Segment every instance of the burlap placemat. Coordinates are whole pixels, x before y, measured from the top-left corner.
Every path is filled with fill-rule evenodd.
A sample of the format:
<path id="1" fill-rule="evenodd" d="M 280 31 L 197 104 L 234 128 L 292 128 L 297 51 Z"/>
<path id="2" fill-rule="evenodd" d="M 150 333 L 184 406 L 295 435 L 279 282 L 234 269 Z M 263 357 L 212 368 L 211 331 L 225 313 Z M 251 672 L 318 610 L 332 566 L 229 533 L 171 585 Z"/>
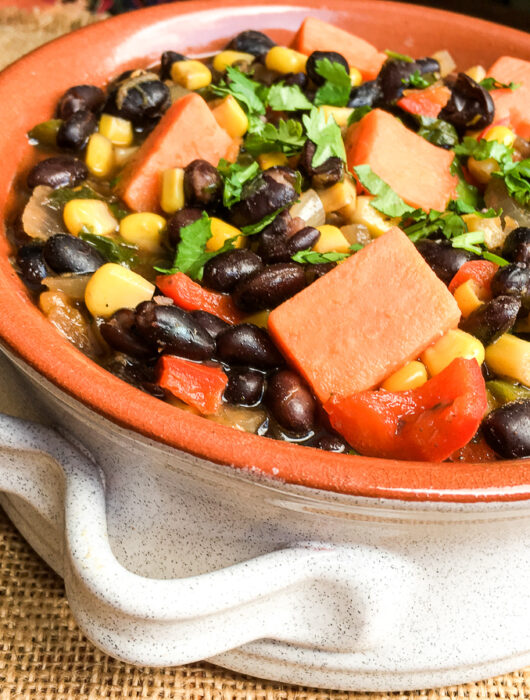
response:
<path id="1" fill-rule="evenodd" d="M 62 582 L 33 551 L 21 537 L 0 508 L 0 700 L 110 700 L 146 698 L 185 700 L 359 700 L 378 700 L 403 698 L 431 700 L 461 698 L 472 700 L 500 698 L 515 699 L 530 698 L 530 669 L 483 682 L 436 690 L 406 693 L 370 694 L 317 690 L 257 680 L 204 663 L 161 669 L 137 668 L 115 660 L 96 649 L 80 632 L 68 608 Z"/>

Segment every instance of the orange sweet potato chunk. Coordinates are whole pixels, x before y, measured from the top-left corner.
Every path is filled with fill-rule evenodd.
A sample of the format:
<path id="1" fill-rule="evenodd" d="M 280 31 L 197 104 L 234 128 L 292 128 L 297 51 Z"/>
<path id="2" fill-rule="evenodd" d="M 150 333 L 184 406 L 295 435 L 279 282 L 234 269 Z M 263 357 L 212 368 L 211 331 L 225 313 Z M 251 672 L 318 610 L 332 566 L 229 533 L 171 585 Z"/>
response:
<path id="1" fill-rule="evenodd" d="M 508 118 L 513 129 L 523 138 L 530 139 L 530 62 L 525 60 L 508 56 L 503 56 L 492 65 L 488 72 L 488 77 L 492 77 L 505 84 L 512 82 L 519 84 L 518 88 L 514 90 L 506 89 L 501 89 L 490 91 L 495 105 L 495 121 Z"/>
<path id="2" fill-rule="evenodd" d="M 427 210 L 433 209 L 441 211 L 445 210 L 449 200 L 456 196 L 457 177 L 451 174 L 450 169 L 454 156 L 452 152 L 436 146 L 407 128 L 397 119 L 386 111 L 374 109 L 363 117 L 358 123 L 351 126 L 346 137 L 346 148 L 348 168 L 352 173 L 355 166 L 367 163 L 377 175 L 382 179 L 409 205 Z"/>
<path id="3" fill-rule="evenodd" d="M 336 51 L 345 57 L 351 67 L 356 67 L 361 73 L 364 80 L 370 80 L 376 77 L 382 65 L 387 57 L 384 53 L 380 53 L 377 48 L 365 40 L 326 22 L 309 16 L 304 21 L 293 40 L 292 46 L 301 53 L 309 55 L 314 51 Z"/>
<path id="4" fill-rule="evenodd" d="M 233 141 L 226 131 L 219 126 L 205 100 L 195 92 L 180 98 L 170 107 L 135 155 L 132 161 L 125 167 L 118 185 L 118 192 L 127 205 L 134 211 L 153 211 L 159 208 L 161 173 L 166 169 L 186 166 L 195 159 L 204 159 L 216 167 L 221 158 L 233 159 Z"/>
<path id="5" fill-rule="evenodd" d="M 421 352 L 459 322 L 460 311 L 452 295 L 427 264 L 406 235 L 399 228 L 395 227 L 271 312 L 268 323 L 270 333 L 289 362 L 305 378 L 321 401 L 325 402 L 332 396 L 340 398 L 378 386 L 385 378 L 409 361 L 417 358 Z"/>

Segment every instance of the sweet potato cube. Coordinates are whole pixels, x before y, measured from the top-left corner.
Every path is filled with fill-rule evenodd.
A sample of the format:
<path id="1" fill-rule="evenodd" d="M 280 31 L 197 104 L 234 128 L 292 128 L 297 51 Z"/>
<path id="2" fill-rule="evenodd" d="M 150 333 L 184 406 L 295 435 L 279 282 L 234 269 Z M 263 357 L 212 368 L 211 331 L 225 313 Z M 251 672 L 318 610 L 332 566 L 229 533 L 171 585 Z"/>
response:
<path id="1" fill-rule="evenodd" d="M 458 178 L 449 171 L 454 157 L 453 152 L 437 147 L 407 128 L 396 118 L 387 112 L 379 109 L 374 109 L 349 128 L 346 139 L 347 164 L 351 172 L 355 166 L 366 164 L 398 194 L 409 205 L 427 210 L 433 209 L 441 211 L 445 210 L 449 200 L 455 196 Z"/>
<path id="2" fill-rule="evenodd" d="M 271 312 L 268 323 L 270 333 L 292 366 L 303 375 L 321 401 L 325 402 L 332 396 L 340 398 L 378 386 L 385 378 L 408 362 L 415 359 L 430 345 L 450 329 L 458 326 L 460 311 L 452 295 L 427 264 L 406 235 L 399 228 L 395 227 Z"/>
<path id="3" fill-rule="evenodd" d="M 530 139 L 530 62 L 525 60 L 508 56 L 502 56 L 491 67 L 488 72 L 488 77 L 492 77 L 505 84 L 515 83 L 520 85 L 516 90 L 504 89 L 497 89 L 490 92 L 495 105 L 495 121 L 508 118 L 512 127 L 523 138 Z"/>

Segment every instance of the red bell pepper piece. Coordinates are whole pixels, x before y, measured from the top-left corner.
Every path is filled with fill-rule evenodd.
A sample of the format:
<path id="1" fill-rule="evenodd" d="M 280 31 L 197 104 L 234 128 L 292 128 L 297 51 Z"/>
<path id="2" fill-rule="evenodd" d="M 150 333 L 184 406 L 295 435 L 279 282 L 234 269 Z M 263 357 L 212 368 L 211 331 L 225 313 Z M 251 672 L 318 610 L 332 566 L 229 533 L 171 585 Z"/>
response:
<path id="1" fill-rule="evenodd" d="M 324 405 L 334 429 L 338 432 L 357 450 L 363 455 L 386 458 L 436 462 L 445 460 L 456 450 L 465 445 L 475 435 L 487 408 L 487 400 L 485 383 L 479 366 L 475 359 L 457 358 L 444 370 L 417 389 L 396 393 L 381 390 L 361 392 L 342 399 L 330 400 Z"/>
<path id="2" fill-rule="evenodd" d="M 491 280 L 499 268 L 498 264 L 485 260 L 472 260 L 463 264 L 451 281 L 448 287 L 449 291 L 452 293 L 461 285 L 470 279 L 472 279 L 483 288 L 487 295 L 490 295 Z"/>
<path id="3" fill-rule="evenodd" d="M 180 307 L 186 310 L 202 310 L 217 316 L 230 324 L 236 324 L 242 322 L 244 316 L 235 306 L 230 296 L 206 289 L 181 272 L 170 275 L 157 276 L 156 284 L 163 294 L 171 299 Z"/>
<path id="4" fill-rule="evenodd" d="M 228 377 L 221 368 L 197 363 L 170 355 L 164 355 L 158 360 L 159 380 L 159 385 L 186 403 L 196 408 L 203 414 L 213 414 L 217 412 L 222 402 L 222 397 L 228 381 Z"/>
<path id="5" fill-rule="evenodd" d="M 476 436 L 466 445 L 452 453 L 449 458 L 449 461 L 455 462 L 482 463 L 496 461 L 499 459 L 495 452 L 486 442 L 483 436 L 480 435 Z"/>
<path id="6" fill-rule="evenodd" d="M 451 95 L 450 91 L 446 86 L 440 85 L 430 87 L 420 90 L 409 90 L 405 91 L 404 96 L 397 101 L 397 105 L 409 113 L 429 117 L 436 118 L 441 110 L 447 103 Z"/>

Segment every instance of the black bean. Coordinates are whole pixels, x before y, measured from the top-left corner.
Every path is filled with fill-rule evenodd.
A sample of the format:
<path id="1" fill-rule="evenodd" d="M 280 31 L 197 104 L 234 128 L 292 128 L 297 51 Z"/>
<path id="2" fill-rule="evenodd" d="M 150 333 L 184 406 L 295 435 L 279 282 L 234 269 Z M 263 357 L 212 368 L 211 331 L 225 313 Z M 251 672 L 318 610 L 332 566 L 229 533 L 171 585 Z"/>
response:
<path id="1" fill-rule="evenodd" d="M 42 288 L 41 281 L 47 276 L 47 272 L 42 252 L 42 244 L 30 243 L 20 248 L 17 253 L 16 261 L 20 269 L 22 279 L 28 288 L 35 291 L 40 291 Z"/>
<path id="2" fill-rule="evenodd" d="M 253 406 L 259 403 L 263 395 L 264 387 L 264 374 L 255 370 L 244 370 L 232 369 L 228 374 L 228 383 L 224 392 L 224 398 L 228 403 L 246 406 Z"/>
<path id="3" fill-rule="evenodd" d="M 318 189 L 328 187 L 344 179 L 344 163 L 340 158 L 333 156 L 329 158 L 323 163 L 315 168 L 312 164 L 313 157 L 316 151 L 316 145 L 309 138 L 305 143 L 300 157 L 299 168 L 307 177 L 311 178 L 311 182 L 312 186 Z"/>
<path id="4" fill-rule="evenodd" d="M 467 128 L 482 129 L 492 123 L 495 113 L 495 108 L 492 97 L 489 92 L 465 73 L 459 73 L 451 91 L 451 97 L 437 117 L 450 123 L 458 129 L 463 130 Z"/>
<path id="5" fill-rule="evenodd" d="M 232 206 L 232 220 L 235 226 L 240 227 L 256 223 L 276 211 L 284 208 L 295 201 L 298 197 L 295 187 L 296 179 L 296 173 L 288 167 L 276 166 L 259 175 L 250 183 L 244 187 L 241 201 Z"/>
<path id="6" fill-rule="evenodd" d="M 217 291 L 226 292 L 230 292 L 237 284 L 250 276 L 263 267 L 262 260 L 258 255 L 247 249 L 237 249 L 220 254 L 209 260 L 204 267 L 203 278 L 203 282 L 205 286 Z"/>
<path id="7" fill-rule="evenodd" d="M 170 91 L 166 84 L 160 80 L 156 74 L 143 71 L 135 71 L 121 80 L 117 80 L 112 86 L 104 110 L 131 121 L 136 127 L 144 127 L 159 119 L 170 103 Z"/>
<path id="8" fill-rule="evenodd" d="M 169 50 L 162 53 L 161 58 L 160 76 L 161 80 L 166 80 L 171 79 L 171 71 L 172 65 L 176 62 L 187 60 L 186 56 L 180 53 Z"/>
<path id="9" fill-rule="evenodd" d="M 278 82 L 283 82 L 285 85 L 292 86 L 298 85 L 303 91 L 306 88 L 308 80 L 307 79 L 307 75 L 302 72 L 297 73 L 290 73 L 283 75 L 278 78 Z"/>
<path id="10" fill-rule="evenodd" d="M 504 242 L 502 253 L 503 257 L 504 257 L 515 262 L 522 262 L 530 265 L 530 227 L 518 227 L 509 233 Z"/>
<path id="11" fill-rule="evenodd" d="M 309 55 L 306 65 L 306 72 L 310 79 L 317 85 L 323 85 L 327 79 L 318 72 L 317 62 L 326 59 L 333 63 L 337 63 L 343 66 L 347 74 L 349 75 L 350 68 L 347 59 L 339 53 L 332 51 L 314 51 Z"/>
<path id="12" fill-rule="evenodd" d="M 246 30 L 235 36 L 227 46 L 227 48 L 246 53 L 249 53 L 258 58 L 264 57 L 272 47 L 276 45 L 274 41 L 264 33 L 253 30 Z"/>
<path id="13" fill-rule="evenodd" d="M 231 327 L 219 334 L 217 338 L 217 356 L 222 361 L 234 365 L 243 365 L 259 369 L 270 369 L 283 364 L 283 359 L 267 332 L 263 329 L 252 324 L 245 323 Z"/>
<path id="14" fill-rule="evenodd" d="M 330 262 L 328 263 L 320 263 L 309 265 L 308 268 L 309 275 L 313 278 L 308 280 L 309 284 L 310 283 L 315 280 L 320 278 L 331 271 L 337 266 L 337 262 Z"/>
<path id="15" fill-rule="evenodd" d="M 57 111 L 58 116 L 62 119 L 67 119 L 76 112 L 82 110 L 87 110 L 93 112 L 97 112 L 102 106 L 105 100 L 105 94 L 103 90 L 93 85 L 79 85 L 70 88 L 65 92 L 58 102 Z"/>
<path id="16" fill-rule="evenodd" d="M 303 289 L 307 285 L 303 266 L 296 263 L 277 263 L 263 268 L 236 286 L 233 293 L 233 299 L 238 308 L 248 312 L 252 312 L 274 308 Z"/>
<path id="17" fill-rule="evenodd" d="M 86 242 L 74 236 L 67 234 L 56 234 L 48 239 L 43 248 L 43 255 L 46 262 L 51 269 L 58 273 L 89 273 L 94 272 L 106 262 L 105 258 L 92 246 Z"/>
<path id="18" fill-rule="evenodd" d="M 135 311 L 128 309 L 120 309 L 107 321 L 100 326 L 100 332 L 105 341 L 114 349 L 136 358 L 147 358 L 156 355 L 156 351 L 143 341 L 136 333 L 136 316 Z"/>
<path id="19" fill-rule="evenodd" d="M 149 343 L 156 344 L 167 352 L 173 353 L 192 360 L 208 360 L 213 356 L 215 349 L 215 341 L 199 322 L 189 313 L 175 306 L 157 304 L 151 301 L 140 303 L 136 310 L 136 324 L 137 332 Z"/>
<path id="20" fill-rule="evenodd" d="M 310 249 L 314 246 L 319 239 L 321 234 L 315 227 L 307 226 L 297 232 L 287 240 L 287 249 L 290 257 L 298 252 Z"/>
<path id="21" fill-rule="evenodd" d="M 202 214 L 202 210 L 197 208 L 186 207 L 174 213 L 167 223 L 167 233 L 169 242 L 171 246 L 176 247 L 180 241 L 180 229 L 189 225 L 201 218 Z"/>
<path id="22" fill-rule="evenodd" d="M 73 156 L 64 155 L 47 158 L 41 161 L 32 168 L 28 175 L 27 181 L 28 187 L 33 188 L 39 185 L 45 185 L 53 188 L 64 187 L 73 187 L 77 185 L 88 177 L 88 169 L 83 161 Z"/>
<path id="23" fill-rule="evenodd" d="M 258 241 L 257 254 L 264 262 L 268 263 L 289 262 L 291 257 L 287 248 L 287 240 L 285 234 L 281 233 L 276 233 L 268 227 L 258 236 Z"/>
<path id="24" fill-rule="evenodd" d="M 510 459 L 530 457 L 530 400 L 526 399 L 508 403 L 494 410 L 483 420 L 482 427 L 484 437 L 489 446 L 503 457 Z"/>
<path id="25" fill-rule="evenodd" d="M 193 206 L 213 206 L 219 202 L 222 194 L 223 183 L 220 175 L 216 168 L 208 162 L 200 159 L 196 159 L 187 165 L 184 172 L 184 191 L 186 203 Z"/>
<path id="26" fill-rule="evenodd" d="M 339 435 L 323 434 L 314 442 L 314 447 L 327 451 L 339 453 L 346 453 L 349 449 L 348 445 Z"/>
<path id="27" fill-rule="evenodd" d="M 440 72 L 440 66 L 439 62 L 435 59 L 431 57 L 426 57 L 424 58 L 416 59 L 415 62 L 416 67 L 419 69 L 421 74 L 434 73 Z"/>
<path id="28" fill-rule="evenodd" d="M 521 305 L 521 300 L 511 296 L 499 296 L 484 304 L 483 304 L 474 311 L 465 319 L 461 321 L 459 327 L 479 339 L 483 345 L 488 345 L 505 333 L 511 330 L 517 318 Z"/>
<path id="29" fill-rule="evenodd" d="M 401 97 L 411 75 L 420 68 L 413 62 L 407 62 L 400 60 L 388 59 L 383 65 L 377 78 L 378 83 L 381 89 L 383 103 L 386 105 L 392 104 Z"/>
<path id="30" fill-rule="evenodd" d="M 457 248 L 453 248 L 449 241 L 445 241 L 437 242 L 433 240 L 423 239 L 416 243 L 417 249 L 435 273 L 447 286 L 456 273 L 463 264 L 468 261 L 477 257 L 470 252 Z"/>
<path id="31" fill-rule="evenodd" d="M 513 263 L 498 269 L 491 282 L 491 289 L 493 296 L 506 295 L 520 298 L 522 303 L 523 307 L 530 310 L 530 270 L 524 263 Z"/>
<path id="32" fill-rule="evenodd" d="M 96 116 L 91 112 L 87 110 L 80 110 L 75 112 L 66 120 L 61 125 L 57 133 L 57 144 L 60 148 L 64 148 L 74 150 L 79 150 L 84 147 L 89 137 L 95 131 L 97 124 Z"/>
<path id="33" fill-rule="evenodd" d="M 265 397 L 265 401 L 269 409 L 279 424 L 289 431 L 298 434 L 306 433 L 313 429 L 315 421 L 316 403 L 310 391 L 300 377 L 290 370 L 280 370 L 271 376 L 268 381 Z"/>
<path id="34" fill-rule="evenodd" d="M 189 313 L 214 340 L 215 340 L 220 333 L 230 327 L 228 323 L 211 313 L 201 310 L 194 310 Z"/>
<path id="35" fill-rule="evenodd" d="M 377 80 L 371 80 L 363 83 L 359 86 L 352 89 L 347 107 L 356 108 L 364 106 L 368 106 L 372 107 L 382 99 L 382 95 L 381 88 Z"/>

